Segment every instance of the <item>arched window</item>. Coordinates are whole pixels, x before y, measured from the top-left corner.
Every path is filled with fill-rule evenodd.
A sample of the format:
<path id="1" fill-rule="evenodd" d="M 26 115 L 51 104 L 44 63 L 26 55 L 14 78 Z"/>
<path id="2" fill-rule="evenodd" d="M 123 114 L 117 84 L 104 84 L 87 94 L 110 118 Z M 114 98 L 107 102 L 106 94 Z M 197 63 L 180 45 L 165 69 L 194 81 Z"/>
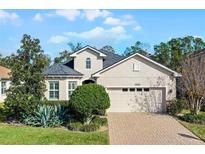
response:
<path id="1" fill-rule="evenodd" d="M 91 69 L 91 59 L 90 58 L 86 58 L 86 69 Z"/>

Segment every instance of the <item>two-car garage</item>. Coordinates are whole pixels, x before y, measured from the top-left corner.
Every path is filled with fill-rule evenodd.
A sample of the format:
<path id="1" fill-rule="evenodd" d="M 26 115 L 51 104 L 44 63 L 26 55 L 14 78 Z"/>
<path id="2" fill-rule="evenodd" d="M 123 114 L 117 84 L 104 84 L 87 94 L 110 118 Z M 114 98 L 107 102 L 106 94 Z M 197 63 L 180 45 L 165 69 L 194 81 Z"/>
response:
<path id="1" fill-rule="evenodd" d="M 165 97 L 165 88 L 157 87 L 158 88 L 152 87 L 128 87 L 118 88 L 114 87 L 112 88 L 107 88 L 107 91 L 110 97 L 111 102 L 111 106 L 108 111 L 109 112 L 164 112 L 166 108 Z"/>

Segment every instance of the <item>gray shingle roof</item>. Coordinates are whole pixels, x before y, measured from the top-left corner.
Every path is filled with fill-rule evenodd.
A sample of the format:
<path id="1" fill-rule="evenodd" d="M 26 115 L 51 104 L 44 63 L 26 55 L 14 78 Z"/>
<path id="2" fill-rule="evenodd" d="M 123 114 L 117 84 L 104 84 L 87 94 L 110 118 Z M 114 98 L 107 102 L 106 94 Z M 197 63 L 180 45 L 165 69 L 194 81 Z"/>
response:
<path id="1" fill-rule="evenodd" d="M 103 53 L 106 54 L 106 57 L 104 57 L 103 65 L 103 69 L 110 66 L 110 65 L 114 65 L 113 64 L 118 62 L 125 58 L 124 56 L 121 56 L 117 54 L 109 52 L 104 50 L 99 50 Z"/>
<path id="2" fill-rule="evenodd" d="M 83 75 L 79 72 L 63 64 L 54 64 L 50 66 L 42 73 L 45 75 L 62 75 L 75 76 L 73 75 L 77 76 L 81 76 Z"/>
<path id="3" fill-rule="evenodd" d="M 84 75 L 79 72 L 75 70 L 74 71 L 74 66 L 73 59 L 72 59 L 65 62 L 64 62 L 60 64 L 54 64 L 50 66 L 46 69 L 45 70 L 43 73 L 45 75 L 60 75 L 75 76 L 73 75 L 80 76 Z M 103 50 L 98 50 L 107 56 L 102 58 L 104 58 L 103 63 L 103 69 L 110 66 L 110 65 L 114 65 L 113 64 L 118 62 L 125 58 L 124 56 L 119 56 L 121 55 L 116 54 Z"/>

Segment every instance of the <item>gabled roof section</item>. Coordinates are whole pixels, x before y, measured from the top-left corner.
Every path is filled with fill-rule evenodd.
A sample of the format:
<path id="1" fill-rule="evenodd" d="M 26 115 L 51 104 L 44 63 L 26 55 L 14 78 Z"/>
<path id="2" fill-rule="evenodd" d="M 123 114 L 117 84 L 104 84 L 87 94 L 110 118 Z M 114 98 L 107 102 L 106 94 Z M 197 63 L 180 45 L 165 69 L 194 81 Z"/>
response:
<path id="1" fill-rule="evenodd" d="M 0 78 L 5 79 L 9 79 L 10 78 L 10 74 L 11 70 L 5 67 L 1 66 L 0 67 Z"/>
<path id="2" fill-rule="evenodd" d="M 79 50 L 70 55 L 70 57 L 76 57 L 77 54 L 85 50 L 85 49 L 89 49 L 99 54 L 99 56 L 104 57 L 106 57 L 106 55 L 99 51 L 99 50 L 92 47 L 88 45 Z"/>
<path id="3" fill-rule="evenodd" d="M 74 61 L 75 60 L 71 59 L 65 62 L 61 63 L 62 64 L 71 68 L 74 69 Z"/>
<path id="4" fill-rule="evenodd" d="M 54 64 L 50 66 L 43 72 L 44 75 L 49 76 L 53 76 L 57 75 L 55 76 L 61 76 L 59 75 L 64 76 L 80 76 L 84 75 L 79 72 L 63 64 Z"/>
<path id="5" fill-rule="evenodd" d="M 99 77 L 101 73 L 102 73 L 118 65 L 119 64 L 120 64 L 129 59 L 135 56 L 138 56 L 158 66 L 166 70 L 171 73 L 174 73 L 172 74 L 176 77 L 182 76 L 180 74 L 175 71 L 172 70 L 163 65 L 156 62 L 150 59 L 149 58 L 138 53 L 134 53 L 136 54 L 133 54 L 127 57 L 122 59 L 115 63 L 114 63 L 111 65 L 105 68 L 104 68 L 101 70 L 97 72 L 92 75 L 94 77 Z"/>
<path id="6" fill-rule="evenodd" d="M 103 62 L 103 69 L 108 67 L 113 64 L 125 58 L 124 56 L 121 56 L 117 54 L 106 51 L 101 49 L 100 51 L 106 55 L 106 57 L 104 57 Z"/>

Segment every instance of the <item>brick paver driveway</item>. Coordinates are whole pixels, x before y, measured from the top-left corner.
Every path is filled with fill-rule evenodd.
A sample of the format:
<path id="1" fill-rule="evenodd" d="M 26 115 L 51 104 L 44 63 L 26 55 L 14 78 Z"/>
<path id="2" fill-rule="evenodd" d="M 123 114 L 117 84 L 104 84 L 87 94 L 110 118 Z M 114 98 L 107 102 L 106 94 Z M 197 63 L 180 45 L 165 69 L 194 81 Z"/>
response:
<path id="1" fill-rule="evenodd" d="M 163 115 L 147 113 L 108 113 L 109 132 L 110 140 L 110 144 L 204 144 L 204 142 L 202 141 L 188 130 L 184 127 L 177 121 L 173 118 L 167 115 Z"/>

